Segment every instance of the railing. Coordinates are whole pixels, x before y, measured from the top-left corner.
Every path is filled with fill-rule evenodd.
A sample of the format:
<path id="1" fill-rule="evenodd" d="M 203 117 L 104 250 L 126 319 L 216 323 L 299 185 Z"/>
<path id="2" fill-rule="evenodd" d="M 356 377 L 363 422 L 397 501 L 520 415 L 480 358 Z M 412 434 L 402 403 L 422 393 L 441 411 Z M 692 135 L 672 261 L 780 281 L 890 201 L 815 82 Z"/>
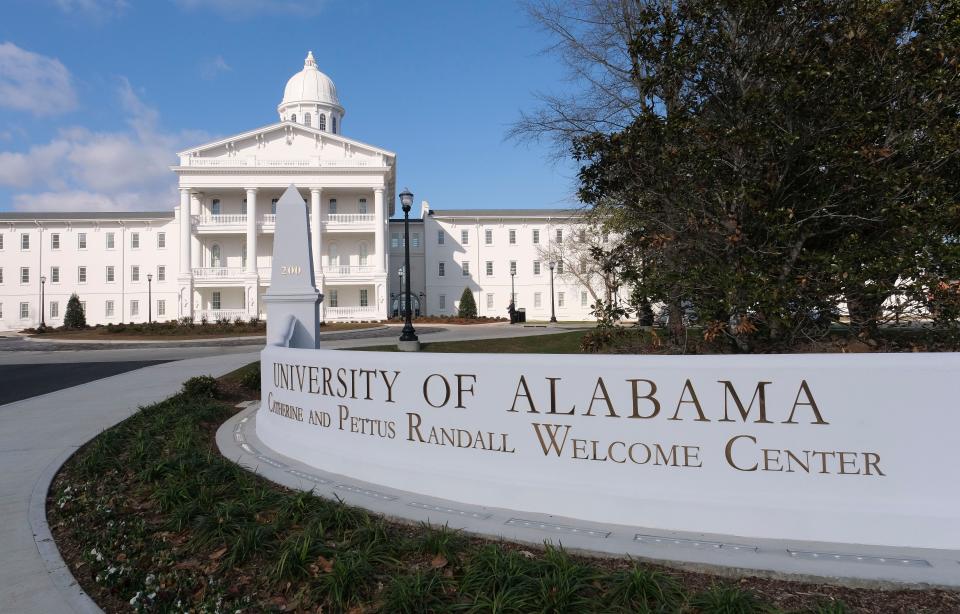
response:
<path id="1" fill-rule="evenodd" d="M 240 309 L 211 309 L 207 310 L 199 310 L 194 314 L 195 322 L 201 322 L 205 317 L 208 322 L 213 323 L 219 320 L 226 319 L 233 322 L 237 317 L 246 322 L 249 318 L 246 310 Z"/>
<path id="2" fill-rule="evenodd" d="M 201 267 L 192 269 L 194 279 L 217 279 L 238 277 L 242 275 L 244 270 L 243 268 L 229 267 Z"/>
<path id="3" fill-rule="evenodd" d="M 265 224 L 275 224 L 276 220 L 276 214 L 264 214 L 262 217 L 262 223 Z"/>
<path id="4" fill-rule="evenodd" d="M 324 268 L 323 272 L 325 276 L 334 277 L 356 275 L 365 275 L 373 273 L 376 267 L 366 265 L 362 266 L 354 265 L 332 265 Z"/>
<path id="5" fill-rule="evenodd" d="M 218 225 L 229 225 L 244 224 L 247 218 L 246 214 L 211 214 L 200 217 L 199 223 L 203 224 Z"/>
<path id="6" fill-rule="evenodd" d="M 314 157 L 306 159 L 288 159 L 266 160 L 251 158 L 232 158 L 216 159 L 197 157 L 188 157 L 185 166 L 203 168 L 233 168 L 244 167 L 276 168 L 329 167 L 356 167 L 379 166 L 383 164 L 375 161 L 350 159 L 336 160 L 338 159 L 322 160 L 318 157 Z"/>
<path id="7" fill-rule="evenodd" d="M 325 315 L 326 319 L 380 319 L 381 317 L 377 309 L 369 306 L 364 307 L 360 306 L 332 307 L 325 307 Z"/>
<path id="8" fill-rule="evenodd" d="M 299 160 L 256 160 L 256 166 L 265 167 L 303 167 L 318 166 L 317 161 L 308 159 L 306 160 L 301 159 Z"/>
<path id="9" fill-rule="evenodd" d="M 324 222 L 328 224 L 367 224 L 375 222 L 375 214 L 370 214 L 352 213 L 350 214 L 329 214 L 324 218 Z"/>
<path id="10" fill-rule="evenodd" d="M 231 158 L 223 159 L 212 159 L 196 157 L 190 157 L 187 166 L 196 167 L 246 167 L 248 164 L 246 159 Z"/>

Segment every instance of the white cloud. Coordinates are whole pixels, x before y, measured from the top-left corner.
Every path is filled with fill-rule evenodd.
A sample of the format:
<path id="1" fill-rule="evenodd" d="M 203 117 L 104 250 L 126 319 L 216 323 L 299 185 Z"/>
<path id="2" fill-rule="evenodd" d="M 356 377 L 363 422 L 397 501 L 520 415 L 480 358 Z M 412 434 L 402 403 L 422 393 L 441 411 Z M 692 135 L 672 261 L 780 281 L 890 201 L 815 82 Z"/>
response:
<path id="1" fill-rule="evenodd" d="M 207 140 L 208 134 L 185 131 L 170 133 L 160 130 L 158 112 L 144 102 L 126 79 L 121 79 L 117 94 L 129 128 L 122 131 L 98 132 L 79 127 L 66 128 L 48 144 L 35 146 L 25 153 L 0 152 L 0 185 L 19 189 L 40 188 L 35 192 L 14 194 L 13 207 L 18 210 L 146 210 L 169 209 L 177 202 L 175 175 L 167 168 L 176 161 L 175 152 L 190 144 Z"/>
<path id="2" fill-rule="evenodd" d="M 204 79 L 211 80 L 215 78 L 218 74 L 232 71 L 232 67 L 228 64 L 222 56 L 218 55 L 219 56 L 202 61 L 199 67 L 200 73 Z"/>
<path id="3" fill-rule="evenodd" d="M 18 110 L 27 111 L 39 116 L 56 115 L 75 109 L 77 101 L 70 73 L 59 60 L 25 50 L 10 42 L 0 43 L 0 106 Z"/>
<path id="4" fill-rule="evenodd" d="M 254 15 L 287 15 L 308 16 L 318 14 L 325 6 L 327 0 L 173 0 L 181 8 L 189 10 L 208 10 L 232 18 L 242 18 Z"/>

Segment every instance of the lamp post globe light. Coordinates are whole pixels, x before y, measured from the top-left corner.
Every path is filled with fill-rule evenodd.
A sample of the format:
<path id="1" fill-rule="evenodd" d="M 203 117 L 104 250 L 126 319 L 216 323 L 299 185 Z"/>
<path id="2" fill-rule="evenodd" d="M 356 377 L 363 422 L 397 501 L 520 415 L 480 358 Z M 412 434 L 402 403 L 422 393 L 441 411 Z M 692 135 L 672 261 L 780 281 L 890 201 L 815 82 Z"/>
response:
<path id="1" fill-rule="evenodd" d="M 552 323 L 556 323 L 557 321 L 555 316 L 554 301 L 554 270 L 556 266 L 556 262 L 550 261 L 548 264 L 550 271 L 550 280 L 551 302 L 551 316 L 549 321 Z"/>
<path id="2" fill-rule="evenodd" d="M 40 279 L 41 284 L 40 303 L 40 327 L 41 329 L 45 328 L 45 313 L 44 302 L 45 300 L 44 293 L 46 278 L 46 276 L 41 276 Z"/>
<path id="3" fill-rule="evenodd" d="M 152 274 L 147 274 L 148 286 L 148 324 L 152 324 Z"/>
<path id="4" fill-rule="evenodd" d="M 398 343 L 398 349 L 402 351 L 419 351 L 420 347 L 419 341 L 411 321 L 411 311 L 409 307 L 410 287 L 410 250 L 409 227 L 409 214 L 413 200 L 413 195 L 408 189 L 404 189 L 399 195 L 404 216 L 404 260 L 402 286 L 405 322 Z"/>

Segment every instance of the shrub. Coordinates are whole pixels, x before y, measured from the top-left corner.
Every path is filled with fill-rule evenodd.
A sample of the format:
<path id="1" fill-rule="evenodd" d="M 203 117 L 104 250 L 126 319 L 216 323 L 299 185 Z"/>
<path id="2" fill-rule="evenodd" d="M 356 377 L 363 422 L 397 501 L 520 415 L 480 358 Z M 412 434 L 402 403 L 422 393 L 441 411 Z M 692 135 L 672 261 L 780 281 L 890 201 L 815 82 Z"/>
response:
<path id="1" fill-rule="evenodd" d="M 217 387 L 216 379 L 208 375 L 193 377 L 185 381 L 182 388 L 182 392 L 185 396 L 211 399 L 216 397 Z"/>
<path id="2" fill-rule="evenodd" d="M 69 299 L 64 317 L 64 328 L 71 329 L 79 329 L 86 328 L 86 323 L 85 316 L 78 294 L 72 293 Z"/>
<path id="3" fill-rule="evenodd" d="M 468 319 L 473 319 L 477 318 L 477 308 L 472 291 L 468 288 L 465 288 L 461 296 L 458 311 L 458 317 Z"/>
<path id="4" fill-rule="evenodd" d="M 241 385 L 252 390 L 259 390 L 261 383 L 261 374 L 260 363 L 256 362 L 243 372 L 239 380 Z"/>
<path id="5" fill-rule="evenodd" d="M 193 317 L 188 315 L 189 316 L 184 316 L 180 317 L 177 321 L 180 325 L 187 326 L 193 326 L 194 322 Z"/>
<path id="6" fill-rule="evenodd" d="M 244 324 L 242 317 L 238 316 L 236 316 L 233 321 L 233 324 L 238 327 Z"/>

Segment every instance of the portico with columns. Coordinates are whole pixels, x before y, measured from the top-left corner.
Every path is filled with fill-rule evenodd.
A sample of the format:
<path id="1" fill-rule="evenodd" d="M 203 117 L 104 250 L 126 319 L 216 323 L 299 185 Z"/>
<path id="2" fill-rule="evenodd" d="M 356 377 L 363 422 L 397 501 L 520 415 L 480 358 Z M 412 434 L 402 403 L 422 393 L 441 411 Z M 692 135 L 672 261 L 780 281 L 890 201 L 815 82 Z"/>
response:
<path id="1" fill-rule="evenodd" d="M 289 79 L 278 111 L 280 122 L 179 152 L 179 164 L 170 168 L 179 176 L 180 202 L 177 213 L 180 233 L 179 315 L 197 320 L 246 319 L 265 316 L 262 297 L 270 283 L 276 201 L 290 184 L 297 187 L 308 210 L 312 256 L 317 283 L 325 297 L 321 307 L 321 318 L 332 321 L 386 320 L 388 307 L 386 226 L 394 208 L 396 188 L 396 154 L 342 136 L 344 111 L 331 80 L 318 70 L 310 53 L 302 70 Z"/>

